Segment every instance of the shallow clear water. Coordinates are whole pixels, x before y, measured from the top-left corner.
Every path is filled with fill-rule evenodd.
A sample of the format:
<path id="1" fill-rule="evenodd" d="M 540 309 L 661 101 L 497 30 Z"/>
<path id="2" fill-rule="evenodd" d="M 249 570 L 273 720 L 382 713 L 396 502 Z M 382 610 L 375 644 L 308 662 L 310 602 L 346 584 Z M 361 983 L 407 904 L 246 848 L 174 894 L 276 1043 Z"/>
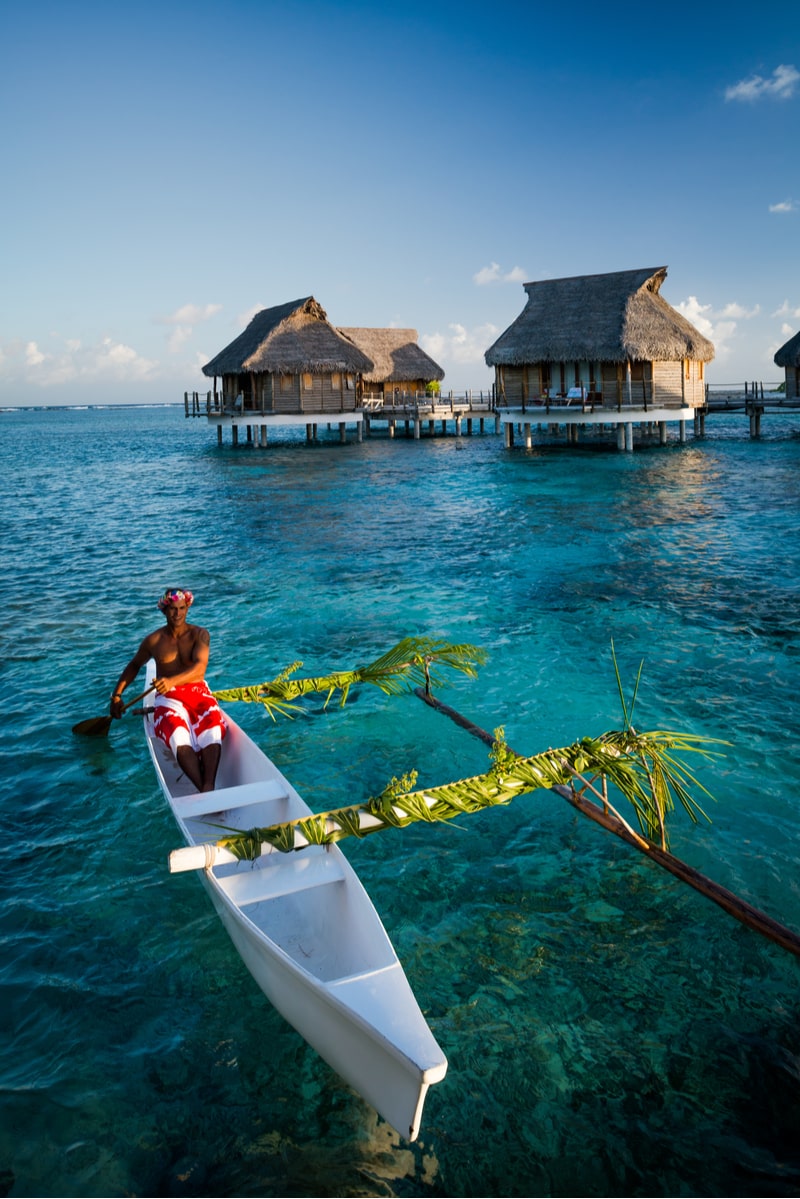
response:
<path id="1" fill-rule="evenodd" d="M 412 632 L 479 644 L 491 655 L 477 683 L 462 679 L 441 697 L 488 730 L 504 724 L 509 744 L 527 753 L 620 724 L 610 645 L 630 686 L 644 658 L 636 722 L 730 739 L 722 761 L 698 770 L 716 798 L 710 827 L 675 818 L 673 851 L 787 925 L 800 930 L 798 725 L 800 416 L 765 417 L 763 440 L 751 442 L 744 417 L 711 416 L 706 440 L 638 447 L 632 456 L 596 443 L 505 450 L 495 435 L 338 444 L 337 433 L 313 447 L 294 436 L 263 450 L 225 444 L 178 409 L 0 413 L 5 624 L 0 665 L 5 717 L 1 780 L 0 977 L 5 1035 L 1 1045 L 0 1193 L 15 1195 L 791 1195 L 800 1194 L 798 962 L 586 821 L 548 791 L 442 828 L 418 827 L 345 846 L 375 902 L 450 1065 L 446 1079 L 429 1094 L 419 1143 L 400 1142 L 275 1013 L 245 971 L 195 877 L 168 875 L 165 858 L 177 840 L 131 716 L 98 743 L 72 737 L 75 721 L 104 712 L 111 686 L 141 637 L 160 622 L 154 599 L 167 584 L 195 590 L 194 618 L 212 630 L 212 688 L 261 681 L 299 658 L 310 675 L 366 662 Z M 274 726 L 261 711 L 240 705 L 235 713 L 316 810 L 356 801 L 412 767 L 427 785 L 482 771 L 484 746 L 415 699 L 362 692 L 349 705 Z"/>

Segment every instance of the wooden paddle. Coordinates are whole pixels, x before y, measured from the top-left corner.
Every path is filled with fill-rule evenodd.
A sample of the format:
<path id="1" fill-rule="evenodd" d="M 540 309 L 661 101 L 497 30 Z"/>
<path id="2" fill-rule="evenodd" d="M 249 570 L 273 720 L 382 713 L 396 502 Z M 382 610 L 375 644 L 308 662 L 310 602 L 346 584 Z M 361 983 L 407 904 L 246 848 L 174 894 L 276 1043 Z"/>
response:
<path id="1" fill-rule="evenodd" d="M 112 723 L 115 718 L 109 715 L 85 719 L 72 727 L 73 734 L 97 737 L 106 736 Z M 122 706 L 123 713 L 154 690 L 153 684 L 148 689 Z"/>

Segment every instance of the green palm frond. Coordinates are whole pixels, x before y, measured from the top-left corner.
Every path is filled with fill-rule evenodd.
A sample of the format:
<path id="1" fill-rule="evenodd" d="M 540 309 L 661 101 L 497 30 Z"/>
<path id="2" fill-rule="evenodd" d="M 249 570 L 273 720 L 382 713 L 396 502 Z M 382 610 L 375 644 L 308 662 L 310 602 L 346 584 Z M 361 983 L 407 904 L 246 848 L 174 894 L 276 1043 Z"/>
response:
<path id="1" fill-rule="evenodd" d="M 430 689 L 431 683 L 440 686 L 446 685 L 445 671 L 454 670 L 473 678 L 477 677 L 477 667 L 485 663 L 487 656 L 483 649 L 467 644 L 452 644 L 442 640 L 425 637 L 406 637 L 373 663 L 347 671 L 337 671 L 325 676 L 293 679 L 288 677 L 302 666 L 302 662 L 296 662 L 282 671 L 276 678 L 257 685 L 214 691 L 214 697 L 223 702 L 260 702 L 273 718 L 277 715 L 290 716 L 301 709 L 294 701 L 310 694 L 324 694 L 326 706 L 338 691 L 343 706 L 353 685 L 367 683 L 377 686 L 388 695 L 404 694 L 420 684 Z"/>
<path id="2" fill-rule="evenodd" d="M 551 749 L 530 757 L 520 757 L 506 746 L 502 729 L 497 729 L 491 754 L 492 766 L 486 773 L 419 791 L 414 790 L 416 772 L 393 779 L 379 795 L 362 803 L 277 825 L 228 835 L 217 843 L 242 859 L 251 860 L 260 855 L 262 843 L 285 852 L 309 844 L 330 844 L 349 836 L 363 837 L 387 827 L 404 827 L 417 821 L 445 821 L 492 806 L 507 804 L 519 795 L 543 788 L 568 785 L 581 794 L 587 789 L 600 796 L 596 784 L 601 779 L 613 785 L 632 806 L 643 834 L 664 840 L 666 815 L 677 798 L 693 820 L 707 816 L 689 794 L 689 785 L 709 794 L 675 754 L 690 750 L 708 758 L 719 756 L 708 746 L 723 743 L 697 736 L 658 731 L 640 734 L 628 729 L 610 731 L 597 738 L 585 738 L 561 749 Z"/>
<path id="3" fill-rule="evenodd" d="M 624 729 L 632 728 L 633 715 L 644 663 L 644 659 L 640 662 L 629 708 L 626 701 L 615 651 L 614 643 L 612 638 L 611 643 L 611 652 L 616 681 L 622 709 Z"/>

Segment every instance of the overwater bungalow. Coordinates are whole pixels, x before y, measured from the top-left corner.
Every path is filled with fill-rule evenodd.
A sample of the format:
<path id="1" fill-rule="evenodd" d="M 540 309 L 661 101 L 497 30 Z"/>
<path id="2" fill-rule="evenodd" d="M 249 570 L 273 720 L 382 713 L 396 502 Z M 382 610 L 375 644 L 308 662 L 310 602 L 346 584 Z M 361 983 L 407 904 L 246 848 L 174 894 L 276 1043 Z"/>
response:
<path id="1" fill-rule="evenodd" d="M 414 398 L 425 395 L 428 384 L 442 382 L 445 372 L 418 344 L 418 333 L 415 329 L 338 327 L 338 332 L 345 336 L 373 362 L 373 368 L 363 374 L 364 400 L 379 404 L 390 403 L 396 399 Z"/>
<path id="2" fill-rule="evenodd" d="M 775 364 L 785 369 L 785 399 L 800 400 L 800 332 L 798 332 L 777 351 L 774 356 Z"/>
<path id="3" fill-rule="evenodd" d="M 307 424 L 310 437 L 317 421 L 338 423 L 343 434 L 346 423 L 355 423 L 360 431 L 362 377 L 375 366 L 370 358 L 331 325 L 322 306 L 311 296 L 259 311 L 243 332 L 201 369 L 206 376 L 214 380 L 208 418 L 217 424 L 220 440 L 223 422 L 232 424 L 236 442 L 238 426 L 243 423 L 251 436 L 253 429 L 261 429 L 261 444 L 266 444 L 267 425 Z"/>
<path id="4" fill-rule="evenodd" d="M 563 409 L 558 419 L 567 425 L 570 438 L 576 441 L 581 424 L 616 424 L 621 448 L 632 448 L 632 425 L 638 422 L 657 423 L 665 440 L 667 420 L 684 421 L 705 405 L 705 364 L 714 358 L 714 346 L 659 295 L 668 268 L 660 267 L 526 283 L 527 305 L 521 314 L 485 353 L 486 364 L 494 367 L 497 402 L 511 411 L 504 419 L 511 428 L 521 413 Z"/>

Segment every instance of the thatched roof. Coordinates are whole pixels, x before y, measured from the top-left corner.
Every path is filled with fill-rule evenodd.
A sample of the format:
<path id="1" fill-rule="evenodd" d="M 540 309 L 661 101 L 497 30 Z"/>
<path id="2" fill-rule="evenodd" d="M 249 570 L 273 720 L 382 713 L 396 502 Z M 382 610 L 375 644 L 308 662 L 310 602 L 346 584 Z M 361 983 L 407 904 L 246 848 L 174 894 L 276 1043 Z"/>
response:
<path id="1" fill-rule="evenodd" d="M 348 340 L 340 335 L 328 321 L 324 310 L 312 296 L 260 311 L 241 334 L 202 368 L 205 376 L 219 376 L 244 372 L 267 372 L 276 374 L 323 373 L 339 371 L 357 374 L 372 370 L 373 362 Z"/>
<path id="2" fill-rule="evenodd" d="M 658 294 L 668 271 L 661 267 L 527 283 L 524 287 L 529 299 L 523 312 L 484 354 L 488 365 L 520 365 L 537 362 L 608 361 L 675 361 L 687 358 L 697 361 L 710 361 L 715 354 L 714 346 Z"/>
<path id="3" fill-rule="evenodd" d="M 774 356 L 774 361 L 777 366 L 785 367 L 800 366 L 800 332 L 798 332 L 777 351 Z"/>
<path id="4" fill-rule="evenodd" d="M 339 327 L 338 332 L 342 334 L 371 359 L 374 365 L 372 370 L 364 375 L 365 382 L 376 383 L 424 380 L 428 382 L 435 380 L 440 381 L 444 378 L 444 370 L 417 345 L 417 331 L 413 329 L 381 328 L 363 328 Z"/>

